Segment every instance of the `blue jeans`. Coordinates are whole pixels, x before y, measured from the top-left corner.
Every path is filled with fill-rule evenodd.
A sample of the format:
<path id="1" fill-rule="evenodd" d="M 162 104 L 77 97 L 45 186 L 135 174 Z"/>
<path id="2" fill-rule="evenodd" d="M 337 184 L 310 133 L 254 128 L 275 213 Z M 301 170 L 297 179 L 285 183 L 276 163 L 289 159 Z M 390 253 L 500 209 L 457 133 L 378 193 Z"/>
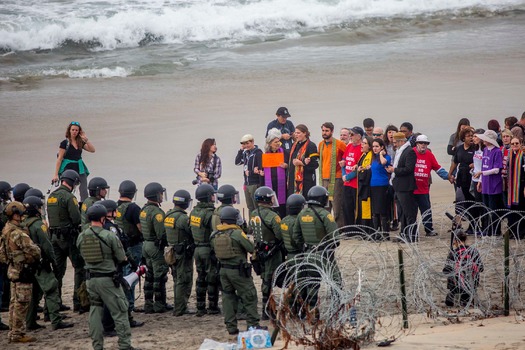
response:
<path id="1" fill-rule="evenodd" d="M 128 248 L 128 251 L 136 264 L 139 266 L 142 258 L 142 249 L 143 243 L 141 242 L 137 244 Z M 134 309 L 135 294 L 135 287 L 138 282 L 137 280 L 130 288 L 130 294 L 126 293 L 128 297 L 129 307 L 130 311 Z M 126 276 L 133 272 L 129 264 L 123 268 L 123 275 Z"/>
<path id="2" fill-rule="evenodd" d="M 423 223 L 426 234 L 433 231 L 433 224 L 431 206 L 430 198 L 429 194 L 414 194 L 415 199 L 422 218 Z"/>

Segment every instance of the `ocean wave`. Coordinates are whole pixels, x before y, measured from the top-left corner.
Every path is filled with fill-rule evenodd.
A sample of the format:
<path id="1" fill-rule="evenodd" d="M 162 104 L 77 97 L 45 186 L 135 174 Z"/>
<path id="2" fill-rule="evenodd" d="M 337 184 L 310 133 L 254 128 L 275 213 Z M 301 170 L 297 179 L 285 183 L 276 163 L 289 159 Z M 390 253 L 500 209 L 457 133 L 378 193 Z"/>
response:
<path id="1" fill-rule="evenodd" d="M 0 52 L 58 49 L 62 47 L 78 46 L 91 51 L 110 50 L 143 46 L 155 43 L 171 44 L 198 43 L 221 43 L 228 44 L 253 40 L 263 41 L 277 37 L 299 37 L 301 33 L 322 32 L 333 27 L 351 27 L 357 23 L 364 24 L 379 19 L 413 18 L 417 16 L 437 16 L 445 18 L 452 16 L 486 16 L 503 11 L 524 9 L 525 0 L 329 0 L 181 0 L 169 2 L 154 0 L 150 2 L 109 0 L 102 3 L 73 0 L 63 3 L 35 0 L 24 2 L 9 0 L 0 4 Z"/>
<path id="2" fill-rule="evenodd" d="M 74 70 L 72 69 L 57 70 L 53 69 L 45 70 L 41 72 L 41 75 L 47 77 L 58 77 L 81 78 L 108 78 L 119 77 L 123 78 L 131 75 L 134 73 L 130 70 L 122 67 L 116 67 L 114 68 L 94 68 Z"/>

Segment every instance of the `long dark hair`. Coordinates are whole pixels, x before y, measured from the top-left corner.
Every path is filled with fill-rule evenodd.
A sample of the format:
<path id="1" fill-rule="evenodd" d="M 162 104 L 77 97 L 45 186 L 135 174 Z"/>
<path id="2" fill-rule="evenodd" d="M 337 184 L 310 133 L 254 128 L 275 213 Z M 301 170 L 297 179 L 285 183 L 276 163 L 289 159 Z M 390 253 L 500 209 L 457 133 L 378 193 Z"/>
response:
<path id="1" fill-rule="evenodd" d="M 386 128 L 385 133 L 384 131 L 383 139 L 385 147 L 389 145 L 390 143 L 390 141 L 388 139 L 388 133 L 389 131 L 393 131 L 397 132 L 399 131 L 398 129 L 395 125 L 389 124 Z"/>
<path id="2" fill-rule="evenodd" d="M 210 161 L 211 160 L 210 151 L 211 147 L 215 144 L 215 139 L 213 138 L 209 138 L 204 140 L 201 147 L 200 158 L 200 164 L 203 169 L 205 169 L 207 165 Z"/>
<path id="3" fill-rule="evenodd" d="M 373 142 L 376 142 L 386 151 L 386 146 L 384 142 L 381 138 L 377 138 L 373 139 Z M 373 160 L 375 160 L 379 161 L 380 158 L 378 153 L 377 156 L 374 152 L 372 155 Z M 371 148 L 372 150 L 373 143 L 372 144 Z M 372 151 L 373 153 L 373 150 Z"/>
<path id="4" fill-rule="evenodd" d="M 454 135 L 453 147 L 454 146 L 459 142 L 461 138 L 460 137 L 461 127 L 465 125 L 468 126 L 470 126 L 470 122 L 468 118 L 461 118 L 458 123 L 457 127 L 456 132 Z"/>
<path id="5" fill-rule="evenodd" d="M 66 130 L 65 136 L 67 140 L 71 143 L 73 141 L 71 138 L 71 129 L 73 126 L 77 126 L 79 129 L 79 131 L 75 139 L 78 149 L 82 149 L 84 146 L 84 142 L 81 137 L 80 135 L 82 131 L 82 128 L 78 122 L 71 122 L 68 126 Z"/>

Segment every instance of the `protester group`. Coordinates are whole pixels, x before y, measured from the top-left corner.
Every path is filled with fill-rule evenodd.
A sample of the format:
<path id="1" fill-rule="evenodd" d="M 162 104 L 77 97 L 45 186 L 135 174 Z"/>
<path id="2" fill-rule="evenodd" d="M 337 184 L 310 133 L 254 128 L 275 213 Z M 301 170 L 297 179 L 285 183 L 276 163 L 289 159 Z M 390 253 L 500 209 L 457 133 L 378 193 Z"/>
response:
<path id="1" fill-rule="evenodd" d="M 52 181 L 60 186 L 48 196 L 24 183 L 14 185 L 0 180 L 0 191 L 3 229 L 0 243 L 1 281 L 11 289 L 0 286 L 0 293 L 10 293 L 9 326 L 0 322 L 0 330 L 9 330 L 8 340 L 15 343 L 36 341 L 24 332 L 42 327 L 36 322 L 39 300 L 45 296 L 44 318 L 51 320 L 53 330 L 72 327 L 59 312 L 70 310 L 62 301 L 62 288 L 68 257 L 75 270 L 73 309 L 80 314 L 89 310 L 90 335 L 95 349 L 103 349 L 103 336 L 119 335 L 119 349 L 132 349 L 130 328 L 144 325 L 132 316 L 137 313 L 161 313 L 173 310 L 174 316 L 224 314 L 224 322 L 230 335 L 239 333 L 237 320 L 245 319 L 249 327 L 264 328 L 258 322 L 270 316 L 267 308 L 276 269 L 285 260 L 314 250 L 324 238 L 351 231 L 356 224 L 369 229 L 369 239 L 378 242 L 390 240 L 390 232 L 400 230 L 394 242 L 411 244 L 420 241 L 419 212 L 425 236 L 433 237 L 439 234 L 433 225 L 430 194 L 433 170 L 438 178 L 449 181 L 456 195 L 457 211 L 482 220 L 470 220 L 465 234 L 484 236 L 502 235 L 498 210 L 508 208 L 508 229 L 517 238 L 525 238 L 525 226 L 520 224 L 521 212 L 525 210 L 525 163 L 524 158 L 525 112 L 519 121 L 514 117 L 505 118 L 503 129 L 497 120 L 490 120 L 485 128 L 474 128 L 466 117 L 459 120 L 456 131 L 450 136 L 447 152 L 452 158 L 448 171 L 435 159 L 429 136 L 415 131 L 412 122 L 378 127 L 372 118 L 365 118 L 361 125 L 339 127 L 339 140 L 334 124 L 328 121 L 314 127 L 321 129 L 322 140 L 317 144 L 310 138 L 310 129 L 304 124 L 293 125 L 288 107 L 280 107 L 267 127 L 264 145 L 261 149 L 250 132 L 240 137 L 240 149 L 231 161 L 242 168 L 244 198 L 250 214 L 246 221 L 233 205 L 240 204 L 239 191 L 230 184 L 219 185 L 223 164 L 214 138 L 204 140 L 194 164 L 196 190 L 194 195 L 184 189 L 177 190 L 172 197 L 174 208 L 165 213 L 160 207 L 166 196 L 166 188 L 154 181 L 144 188 L 145 205 L 141 208 L 133 202 L 138 189 L 132 180 L 124 180 L 119 185 L 119 201 L 105 199 L 109 185 L 103 177 L 93 177 L 88 181 L 89 171 L 82 158 L 82 150 L 96 151 L 78 122 L 71 122 L 60 145 Z M 145 272 L 144 309 L 135 306 L 136 279 Z M 174 285 L 174 306 L 167 303 L 166 282 L 170 268 Z M 258 299 L 251 268 L 261 277 L 262 310 L 258 311 Z M 194 269 L 197 273 L 195 313 L 188 305 L 192 289 Z M 303 296 L 314 311 L 318 300 L 315 287 Z M 464 246 L 466 238 L 461 235 L 456 244 Z M 79 184 L 80 198 L 75 197 L 74 190 Z M 452 297 L 447 296 L 447 305 L 453 304 Z M 218 307 L 221 293 L 223 311 Z"/>

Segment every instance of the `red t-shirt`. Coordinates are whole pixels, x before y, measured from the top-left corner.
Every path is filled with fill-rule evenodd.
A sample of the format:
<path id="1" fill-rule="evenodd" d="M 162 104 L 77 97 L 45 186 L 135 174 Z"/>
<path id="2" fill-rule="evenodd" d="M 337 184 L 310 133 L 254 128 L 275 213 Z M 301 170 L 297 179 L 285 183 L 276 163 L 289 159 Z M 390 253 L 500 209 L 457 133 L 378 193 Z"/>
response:
<path id="1" fill-rule="evenodd" d="M 416 147 L 413 148 L 416 154 L 416 163 L 414 173 L 417 188 L 414 192 L 414 194 L 429 194 L 429 186 L 430 174 L 432 170 L 436 171 L 441 168 L 435 157 L 429 149 L 423 154 L 419 153 Z"/>
<path id="2" fill-rule="evenodd" d="M 345 170 L 347 174 L 351 172 L 351 168 L 357 164 L 361 156 L 361 143 L 355 146 L 351 143 L 347 145 L 346 150 L 342 158 L 345 160 Z M 343 182 L 345 186 L 349 186 L 357 189 L 357 176 L 351 180 Z"/>

